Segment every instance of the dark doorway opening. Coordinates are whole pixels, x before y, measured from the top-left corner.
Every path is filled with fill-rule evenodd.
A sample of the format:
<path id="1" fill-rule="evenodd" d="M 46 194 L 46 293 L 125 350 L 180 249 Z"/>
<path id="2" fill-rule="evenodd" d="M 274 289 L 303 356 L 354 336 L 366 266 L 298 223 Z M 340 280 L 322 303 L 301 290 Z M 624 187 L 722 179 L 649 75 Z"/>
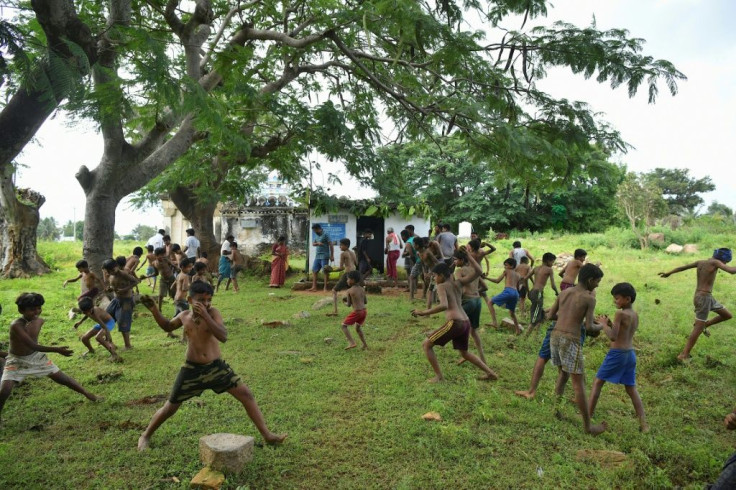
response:
<path id="1" fill-rule="evenodd" d="M 366 230 L 371 230 L 374 238 L 366 242 L 365 246 L 365 250 L 371 260 L 371 265 L 374 269 L 373 272 L 384 273 L 384 241 L 385 237 L 384 226 L 384 218 L 365 216 L 358 217 L 356 226 L 357 230 L 356 242 L 357 250 L 362 251 L 363 236 Z M 364 257 L 358 256 L 359 264 L 365 261 Z"/>

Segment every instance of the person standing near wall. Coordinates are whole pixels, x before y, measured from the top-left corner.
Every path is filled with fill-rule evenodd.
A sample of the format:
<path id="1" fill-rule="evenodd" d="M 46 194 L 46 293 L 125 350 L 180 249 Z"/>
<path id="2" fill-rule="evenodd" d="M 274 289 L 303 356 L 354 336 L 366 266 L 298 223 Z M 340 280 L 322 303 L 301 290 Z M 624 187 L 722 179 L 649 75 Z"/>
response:
<path id="1" fill-rule="evenodd" d="M 393 286 L 395 289 L 398 285 L 398 278 L 396 265 L 400 255 L 401 254 L 402 244 L 400 239 L 394 231 L 392 227 L 387 228 L 387 235 L 385 241 L 386 264 L 389 280 L 393 280 Z"/>

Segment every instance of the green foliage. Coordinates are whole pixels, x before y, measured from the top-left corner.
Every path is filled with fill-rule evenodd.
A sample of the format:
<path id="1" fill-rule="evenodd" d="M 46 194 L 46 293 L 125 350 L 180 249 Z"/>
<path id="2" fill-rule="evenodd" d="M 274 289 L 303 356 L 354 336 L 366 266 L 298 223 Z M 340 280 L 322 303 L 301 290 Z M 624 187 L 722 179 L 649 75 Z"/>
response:
<path id="1" fill-rule="evenodd" d="M 719 215 L 725 218 L 733 220 L 734 218 L 734 213 L 732 209 L 724 204 L 722 204 L 717 201 L 713 201 L 709 206 L 707 210 L 708 215 L 718 216 Z"/>
<path id="2" fill-rule="evenodd" d="M 40 220 L 37 230 L 37 238 L 41 240 L 58 240 L 61 235 L 61 231 L 53 217 L 47 217 Z"/>
<path id="3" fill-rule="evenodd" d="M 657 168 L 642 175 L 644 179 L 661 189 L 663 196 L 667 203 L 670 214 L 681 215 L 684 213 L 693 212 L 704 202 L 702 198 L 699 194 L 715 190 L 715 185 L 709 176 L 698 179 L 689 177 L 689 169 L 673 169 Z"/>
<path id="4" fill-rule="evenodd" d="M 606 154 L 594 146 L 583 152 L 582 147 L 569 147 L 570 153 L 560 161 L 565 166 L 557 166 L 550 162 L 542 167 L 541 161 L 536 163 L 522 157 L 517 160 L 504 160 L 472 151 L 472 146 L 458 135 L 448 138 L 439 138 L 383 148 L 379 152 L 380 160 L 362 180 L 364 184 L 373 187 L 378 194 L 389 200 L 406 199 L 418 196 L 425 200 L 438 220 L 455 224 L 465 220 L 472 222 L 475 229 L 492 229 L 498 230 L 521 229 L 536 230 L 554 228 L 575 232 L 602 230 L 616 222 L 615 203 L 610 198 L 623 178 L 624 169 L 605 160 Z M 520 160 L 529 165 L 517 165 Z"/>
<path id="5" fill-rule="evenodd" d="M 61 227 L 62 236 L 67 237 L 75 237 L 76 240 L 83 240 L 84 221 L 77 221 L 76 224 L 71 220 L 70 220 Z"/>
<path id="6" fill-rule="evenodd" d="M 643 176 L 630 172 L 626 176 L 623 182 L 619 185 L 616 196 L 620 211 L 627 219 L 633 232 L 637 235 L 641 249 L 648 248 L 649 242 L 648 236 L 655 220 L 665 215 L 667 211 L 667 204 L 663 198 L 661 189 Z"/>

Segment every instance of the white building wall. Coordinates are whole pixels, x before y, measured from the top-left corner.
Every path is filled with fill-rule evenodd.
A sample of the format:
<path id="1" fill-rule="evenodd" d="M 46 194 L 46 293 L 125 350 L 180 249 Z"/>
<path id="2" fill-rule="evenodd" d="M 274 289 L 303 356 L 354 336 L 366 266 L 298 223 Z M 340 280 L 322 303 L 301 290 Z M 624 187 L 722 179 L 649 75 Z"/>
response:
<path id="1" fill-rule="evenodd" d="M 335 249 L 335 260 L 338 260 L 339 250 L 339 240 L 342 238 L 349 238 L 351 242 L 351 248 L 356 246 L 357 242 L 357 217 L 348 211 L 340 211 L 336 213 L 331 213 L 324 215 L 311 215 L 309 224 L 310 236 L 314 236 L 310 226 L 316 223 L 320 224 L 327 230 Z M 384 218 L 384 231 L 391 226 L 398 235 L 408 224 L 414 225 L 416 233 L 421 236 L 426 236 L 430 228 L 430 220 L 425 218 L 414 216 L 407 220 L 397 213 Z M 310 268 L 316 252 L 315 248 L 312 244 L 313 240 L 310 240 L 309 253 L 309 260 Z M 380 240 L 385 240 L 385 235 L 381 237 L 376 236 L 375 239 Z M 344 233 L 337 233 L 333 230 L 342 230 L 344 225 Z"/>

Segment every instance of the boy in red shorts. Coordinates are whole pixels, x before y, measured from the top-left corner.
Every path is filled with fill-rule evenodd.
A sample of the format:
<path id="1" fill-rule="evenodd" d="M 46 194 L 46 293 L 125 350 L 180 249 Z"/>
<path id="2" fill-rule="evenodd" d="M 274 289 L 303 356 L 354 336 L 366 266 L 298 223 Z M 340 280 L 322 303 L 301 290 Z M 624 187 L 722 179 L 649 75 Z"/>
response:
<path id="1" fill-rule="evenodd" d="M 431 333 L 423 343 L 423 349 L 435 373 L 435 377 L 430 379 L 429 382 L 436 383 L 444 380 L 436 355 L 433 350 L 434 345 L 443 346 L 452 341 L 454 349 L 459 350 L 462 357 L 483 371 L 485 375 L 480 377 L 481 380 L 495 380 L 499 377 L 479 358 L 468 351 L 468 343 L 470 332 L 470 323 L 461 303 L 462 287 L 477 279 L 482 273 L 481 267 L 469 253 L 461 259 L 472 268 L 473 272 L 459 279 L 454 278 L 448 265 L 440 261 L 432 270 L 436 284 L 436 291 L 440 304 L 429 309 L 421 311 L 416 309 L 411 312 L 412 316 L 426 316 L 445 311 L 446 322 L 443 326 Z"/>
<path id="2" fill-rule="evenodd" d="M 342 330 L 346 337 L 349 343 L 345 350 L 349 350 L 358 346 L 350 334 L 348 327 L 352 325 L 356 325 L 356 331 L 362 343 L 362 350 L 368 348 L 362 328 L 367 315 L 366 306 L 367 301 L 364 289 L 360 286 L 361 274 L 358 270 L 351 270 L 346 275 L 349 288 L 346 293 L 345 301 L 348 306 L 352 306 L 353 310 L 344 320 L 342 326 Z"/>

